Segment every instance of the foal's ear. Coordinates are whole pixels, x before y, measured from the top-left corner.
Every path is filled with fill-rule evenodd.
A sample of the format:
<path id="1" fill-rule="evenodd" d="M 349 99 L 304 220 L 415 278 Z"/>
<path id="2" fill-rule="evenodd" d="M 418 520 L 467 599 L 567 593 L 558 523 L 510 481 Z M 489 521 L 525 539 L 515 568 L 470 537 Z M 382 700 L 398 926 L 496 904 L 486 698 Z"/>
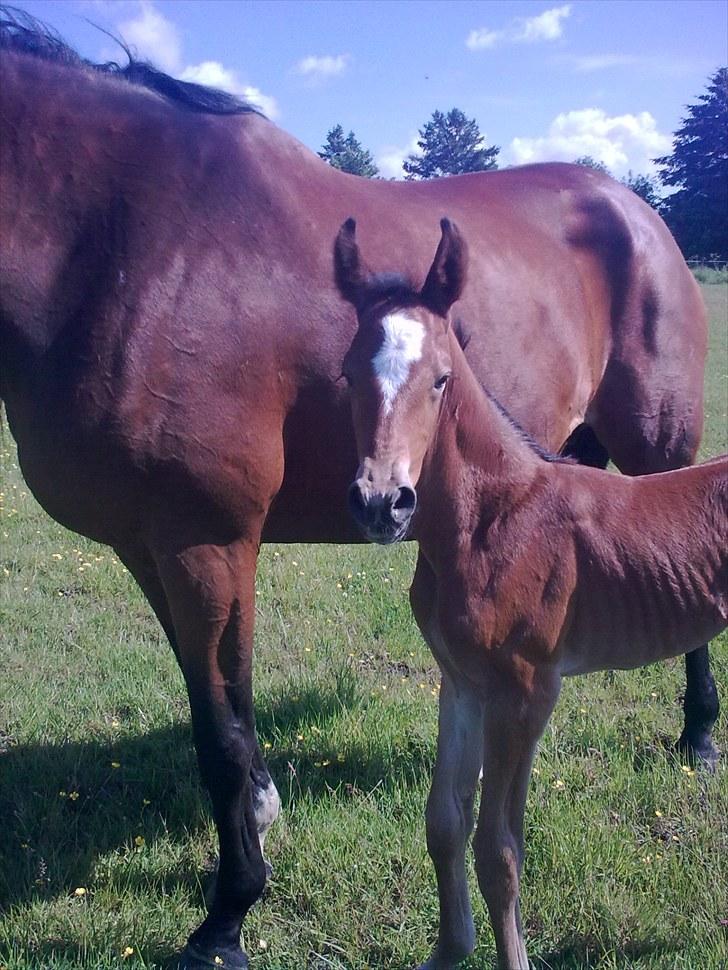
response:
<path id="1" fill-rule="evenodd" d="M 340 293 L 346 300 L 356 306 L 359 302 L 367 280 L 368 274 L 362 263 L 358 246 L 355 239 L 356 223 L 353 218 L 348 218 L 341 227 L 335 241 L 334 254 L 335 280 Z"/>
<path id="2" fill-rule="evenodd" d="M 431 310 L 444 318 L 453 304 L 459 299 L 465 285 L 468 259 L 467 246 L 456 225 L 444 217 L 440 223 L 442 234 L 433 262 L 420 294 L 421 301 Z"/>

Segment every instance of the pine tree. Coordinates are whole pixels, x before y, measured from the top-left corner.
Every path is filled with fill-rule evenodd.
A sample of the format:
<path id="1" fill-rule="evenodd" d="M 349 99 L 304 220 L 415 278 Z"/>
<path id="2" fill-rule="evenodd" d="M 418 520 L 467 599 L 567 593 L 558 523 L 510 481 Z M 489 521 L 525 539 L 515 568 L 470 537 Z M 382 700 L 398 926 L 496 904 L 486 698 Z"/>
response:
<path id="1" fill-rule="evenodd" d="M 612 175 L 606 164 L 593 158 L 591 155 L 584 155 L 574 160 L 574 164 L 580 165 L 586 167 L 591 168 L 606 175 Z"/>
<path id="2" fill-rule="evenodd" d="M 431 120 L 420 129 L 418 143 L 423 154 L 410 154 L 403 164 L 406 180 L 424 179 L 497 168 L 496 157 L 500 151 L 497 146 L 487 146 L 475 120 L 469 119 L 458 109 L 454 108 L 446 114 L 439 111 L 434 112 Z"/>
<path id="3" fill-rule="evenodd" d="M 662 169 L 660 177 L 664 185 L 677 188 L 675 192 L 665 199 L 661 212 L 686 257 L 728 259 L 728 67 L 718 70 L 709 80 L 706 93 L 698 96 L 698 103 L 687 106 L 687 115 L 674 135 L 672 153 L 654 160 Z"/>
<path id="4" fill-rule="evenodd" d="M 378 174 L 378 169 L 370 152 L 364 149 L 351 130 L 348 135 L 344 136 L 343 127 L 339 124 L 330 129 L 319 156 L 335 168 L 345 172 L 369 178 L 375 178 Z"/>
<path id="5" fill-rule="evenodd" d="M 657 181 L 656 177 L 642 174 L 634 175 L 630 169 L 628 175 L 620 181 L 651 206 L 657 210 L 661 204 L 661 199 L 658 190 Z"/>

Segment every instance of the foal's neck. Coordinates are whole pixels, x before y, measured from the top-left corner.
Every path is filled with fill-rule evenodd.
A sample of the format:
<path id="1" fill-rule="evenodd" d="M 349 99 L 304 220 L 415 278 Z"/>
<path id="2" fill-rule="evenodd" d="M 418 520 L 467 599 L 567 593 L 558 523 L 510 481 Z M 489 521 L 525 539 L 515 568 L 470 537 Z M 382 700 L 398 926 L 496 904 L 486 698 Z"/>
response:
<path id="1" fill-rule="evenodd" d="M 468 542 L 476 528 L 507 513 L 508 509 L 519 502 L 537 475 L 548 467 L 482 388 L 472 372 L 456 339 L 451 331 L 452 376 L 442 408 L 435 437 L 428 451 L 418 484 L 419 508 L 415 533 L 422 546 L 443 548 L 464 540 Z"/>

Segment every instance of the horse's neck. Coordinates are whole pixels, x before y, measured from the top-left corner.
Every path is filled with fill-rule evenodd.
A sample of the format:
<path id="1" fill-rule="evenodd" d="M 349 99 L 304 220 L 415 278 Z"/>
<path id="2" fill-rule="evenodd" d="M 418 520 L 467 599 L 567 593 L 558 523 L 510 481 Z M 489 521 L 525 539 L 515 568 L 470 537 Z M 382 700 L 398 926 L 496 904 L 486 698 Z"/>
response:
<path id="1" fill-rule="evenodd" d="M 513 504 L 517 503 L 538 472 L 541 460 L 484 392 L 471 370 L 455 338 L 451 336 L 452 376 L 434 440 L 427 454 L 418 485 L 419 505 L 417 536 L 424 547 L 435 546 L 442 550 L 464 540 L 468 545 L 473 531 L 484 522 L 484 518 L 504 515 Z"/>

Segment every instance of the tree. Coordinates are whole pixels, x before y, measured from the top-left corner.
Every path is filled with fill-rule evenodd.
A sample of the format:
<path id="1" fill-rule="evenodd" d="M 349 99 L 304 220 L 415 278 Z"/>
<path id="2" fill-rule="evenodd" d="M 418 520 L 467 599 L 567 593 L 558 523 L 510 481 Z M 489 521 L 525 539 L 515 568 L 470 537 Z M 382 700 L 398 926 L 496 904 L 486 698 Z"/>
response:
<path id="1" fill-rule="evenodd" d="M 409 155 L 403 164 L 406 180 L 433 178 L 497 168 L 496 158 L 500 149 L 496 146 L 486 146 L 485 141 L 474 119 L 468 119 L 460 109 L 454 108 L 446 114 L 437 110 L 419 132 L 418 144 L 423 153 Z"/>
<path id="2" fill-rule="evenodd" d="M 378 174 L 378 169 L 370 152 L 364 149 L 352 131 L 345 137 L 343 127 L 339 124 L 330 129 L 319 156 L 333 167 L 345 172 L 369 178 L 375 178 Z"/>
<path id="3" fill-rule="evenodd" d="M 606 175 L 612 175 L 606 164 L 593 158 L 591 155 L 584 155 L 574 160 L 574 164 L 575 164 L 590 168 L 600 172 Z"/>
<path id="4" fill-rule="evenodd" d="M 658 190 L 657 177 L 640 174 L 634 175 L 630 169 L 627 176 L 620 181 L 651 206 L 656 209 L 660 208 L 661 200 Z"/>
<path id="5" fill-rule="evenodd" d="M 660 177 L 663 184 L 677 190 L 664 200 L 661 212 L 686 257 L 728 259 L 728 67 L 718 70 L 709 80 L 706 93 L 698 95 L 698 103 L 687 106 L 687 115 L 674 135 L 672 153 L 654 160 L 661 168 Z"/>

